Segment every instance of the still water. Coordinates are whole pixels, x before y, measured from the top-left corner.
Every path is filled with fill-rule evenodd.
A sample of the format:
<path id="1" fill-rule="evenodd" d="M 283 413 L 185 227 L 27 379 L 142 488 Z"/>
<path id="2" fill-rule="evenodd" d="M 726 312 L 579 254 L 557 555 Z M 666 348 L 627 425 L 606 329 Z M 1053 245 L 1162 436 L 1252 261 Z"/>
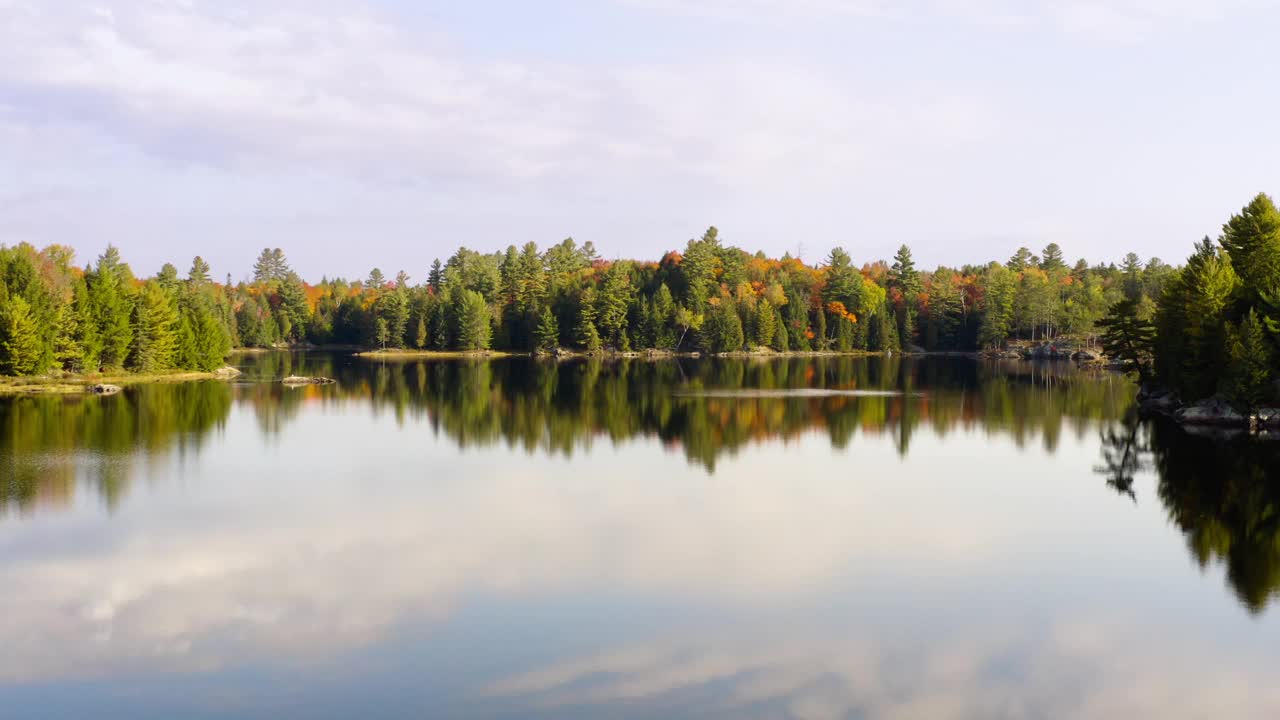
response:
<path id="1" fill-rule="evenodd" d="M 1280 453 L 1276 444 L 1197 437 L 1132 417 L 1133 385 L 1118 376 L 1027 364 L 991 365 L 958 359 L 803 359 L 537 363 L 527 359 L 379 364 L 335 354 L 242 356 L 243 382 L 145 386 L 114 397 L 0 399 L 0 718 L 316 717 L 321 718 L 1275 718 L 1280 710 Z M 288 374 L 331 375 L 337 385 L 288 389 L 270 381 Z"/>

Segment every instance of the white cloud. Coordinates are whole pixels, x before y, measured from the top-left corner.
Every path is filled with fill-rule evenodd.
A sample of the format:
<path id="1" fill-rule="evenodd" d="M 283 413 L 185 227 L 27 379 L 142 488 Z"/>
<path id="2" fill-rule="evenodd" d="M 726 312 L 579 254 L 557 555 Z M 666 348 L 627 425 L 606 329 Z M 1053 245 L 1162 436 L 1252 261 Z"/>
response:
<path id="1" fill-rule="evenodd" d="M 151 1 L 144 3 L 15 3 L 11 11 L 23 19 L 0 28 L 0 92 L 23 96 L 14 106 L 33 110 L 28 122 L 77 122 L 95 126 L 151 153 L 180 161 L 251 167 L 280 163 L 347 174 L 409 179 L 512 181 L 604 175 L 611 180 L 689 178 L 737 186 L 804 185 L 863 170 L 872 151 L 893 143 L 948 144 L 987 132 L 994 114 L 976 94 L 936 101 L 943 112 L 931 113 L 933 101 L 904 103 L 857 91 L 848 80 L 802 64 L 701 60 L 665 65 L 578 66 L 546 61 L 485 60 L 468 57 L 445 39 L 422 30 L 406 30 L 351 2 L 328 0 L 320 13 L 311 4 L 277 3 L 253 11 L 206 2 Z M 813 3 L 813 9 L 834 8 L 844 3 Z M 966 108 L 955 123 L 953 107 Z"/>
<path id="2" fill-rule="evenodd" d="M 1217 21 L 1238 13 L 1275 7 L 1275 0 L 910 0 L 892 3 L 873 0 L 658 0 L 619 0 L 625 4 L 654 11 L 752 23 L 769 23 L 785 20 L 841 18 L 890 20 L 914 22 L 934 20 L 959 20 L 983 25 L 1025 28 L 1038 26 L 1110 40 L 1132 40 L 1168 26 Z"/>

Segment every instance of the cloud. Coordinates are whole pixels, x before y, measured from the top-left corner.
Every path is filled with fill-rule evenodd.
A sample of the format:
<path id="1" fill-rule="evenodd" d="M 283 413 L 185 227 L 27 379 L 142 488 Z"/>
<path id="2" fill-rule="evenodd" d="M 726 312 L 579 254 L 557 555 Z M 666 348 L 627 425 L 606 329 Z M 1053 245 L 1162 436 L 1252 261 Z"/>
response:
<path id="1" fill-rule="evenodd" d="M 1267 657 L 1238 657 L 1227 667 L 1205 659 L 1218 656 L 1213 641 L 1199 636 L 1172 637 L 1159 631 L 1135 612 L 1103 620 L 1073 616 L 1057 621 L 1043 633 L 998 623 L 931 633 L 926 643 L 904 642 L 900 632 L 867 624 L 857 632 L 824 633 L 810 626 L 794 625 L 782 636 L 768 631 L 724 634 L 713 628 L 699 628 L 674 638 L 643 641 L 502 679 L 487 688 L 489 696 L 507 698 L 552 714 L 570 715 L 571 711 L 636 706 L 653 709 L 688 707 L 681 699 L 714 686 L 709 717 L 869 718 L 928 718 L 933 719 L 1069 717 L 1085 720 L 1125 717 L 1195 718 L 1222 715 L 1265 718 L 1280 702 L 1280 691 L 1269 681 Z"/>
<path id="2" fill-rule="evenodd" d="M 871 19 L 914 23 L 937 21 L 963 21 L 985 26 L 1002 26 L 1014 28 L 1044 28 L 1109 40 L 1134 40 L 1167 27 L 1222 20 L 1237 14 L 1274 7 L 1275 0 L 1069 0 L 910 0 L 894 3 L 871 0 L 631 0 L 619 0 L 627 5 L 658 12 L 741 22 L 766 24 L 784 20 Z"/>
<path id="3" fill-rule="evenodd" d="M 572 180 L 604 174 L 611 181 L 702 180 L 734 187 L 815 183 L 865 168 L 874 151 L 889 142 L 944 145 L 983 132 L 993 113 L 976 94 L 955 93 L 964 108 L 960 135 L 946 119 L 953 100 L 909 103 L 850 88 L 849 80 L 804 64 L 703 59 L 673 64 L 572 65 L 542 60 L 477 59 L 429 29 L 404 27 L 357 3 L 327 0 L 321 6 L 291 2 L 256 5 L 170 0 L 102 4 L 74 0 L 66 3 L 13 2 L 7 12 L 21 19 L 0 28 L 0 107 L 31 124 L 79 122 L 172 163 L 229 166 L 245 171 L 277 165 L 350 175 L 428 182 Z M 812 10 L 838 5 L 817 2 Z"/>

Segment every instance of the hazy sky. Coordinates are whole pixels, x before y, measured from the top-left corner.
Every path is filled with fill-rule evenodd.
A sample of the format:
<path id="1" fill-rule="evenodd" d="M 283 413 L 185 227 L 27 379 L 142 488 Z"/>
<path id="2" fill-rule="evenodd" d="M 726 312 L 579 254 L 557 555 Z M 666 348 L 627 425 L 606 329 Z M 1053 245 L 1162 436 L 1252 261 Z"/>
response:
<path id="1" fill-rule="evenodd" d="M 860 262 L 886 256 L 908 242 L 923 266 L 1007 257 L 1017 247 L 1059 242 L 1069 258 L 1117 259 L 1130 249 L 1176 262 L 1259 190 L 1280 192 L 1275 0 L 541 0 L 537 2 L 398 0 L 0 0 L 0 243 L 72 244 L 85 262 L 114 242 L 142 273 L 171 258 L 184 270 L 196 252 L 239 279 L 263 246 L 281 246 L 303 275 L 363 275 L 373 265 L 423 278 L 430 260 L 462 244 L 487 251 L 529 241 L 592 240 L 606 257 L 652 257 L 715 224 L 731 244 L 815 260 L 840 243 Z"/>

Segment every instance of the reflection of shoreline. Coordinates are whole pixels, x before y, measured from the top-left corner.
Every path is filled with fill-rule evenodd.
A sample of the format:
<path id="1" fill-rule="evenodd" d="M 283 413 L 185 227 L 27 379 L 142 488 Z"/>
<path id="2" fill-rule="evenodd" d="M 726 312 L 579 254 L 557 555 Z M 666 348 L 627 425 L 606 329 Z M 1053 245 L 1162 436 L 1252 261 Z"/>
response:
<path id="1" fill-rule="evenodd" d="M 0 442 L 6 479 L 0 504 L 26 510 L 46 503 L 68 503 L 77 479 L 87 475 L 109 504 L 119 499 L 129 482 L 128 463 L 118 461 L 138 450 L 152 453 L 194 442 L 226 421 L 232 400 L 252 406 L 262 433 L 279 434 L 308 404 L 328 408 L 364 406 L 429 424 L 461 448 L 502 444 L 569 457 L 600 439 L 659 438 L 667 448 L 679 448 L 690 463 L 713 473 L 719 459 L 755 443 L 825 431 L 834 447 L 848 447 L 856 435 L 892 435 L 901 455 L 908 453 L 913 433 L 925 426 L 942 436 L 956 428 L 979 429 L 1010 435 L 1020 446 L 1039 437 L 1051 452 L 1064 429 L 1082 437 L 1096 422 L 1118 418 L 1131 403 L 1132 385 L 1120 380 L 1076 372 L 1072 368 L 1031 366 L 1007 369 L 960 359 L 861 358 L 834 354 L 794 358 L 536 361 L 516 358 L 499 361 L 444 361 L 371 364 L 345 354 L 276 352 L 245 356 L 245 383 L 205 383 L 138 387 L 108 401 L 81 402 L 78 398 L 29 398 L 0 400 L 0 427 L 12 428 Z M 339 384 L 288 392 L 275 382 L 253 382 L 296 374 L 336 377 Z M 76 457 L 84 449 L 115 463 Z"/>
<path id="2" fill-rule="evenodd" d="M 1137 474 L 1153 469 L 1157 480 L 1157 493 L 1171 521 L 1183 534 L 1193 561 L 1203 569 L 1216 562 L 1226 568 L 1226 582 L 1243 605 L 1254 615 L 1263 612 L 1280 594 L 1280 443 L 1242 435 L 1206 434 L 1191 432 L 1164 416 L 1142 421 L 1132 412 L 1123 421 L 1102 430 L 1102 464 L 1095 470 L 1106 477 L 1108 485 L 1138 502 L 1133 486 Z"/>

